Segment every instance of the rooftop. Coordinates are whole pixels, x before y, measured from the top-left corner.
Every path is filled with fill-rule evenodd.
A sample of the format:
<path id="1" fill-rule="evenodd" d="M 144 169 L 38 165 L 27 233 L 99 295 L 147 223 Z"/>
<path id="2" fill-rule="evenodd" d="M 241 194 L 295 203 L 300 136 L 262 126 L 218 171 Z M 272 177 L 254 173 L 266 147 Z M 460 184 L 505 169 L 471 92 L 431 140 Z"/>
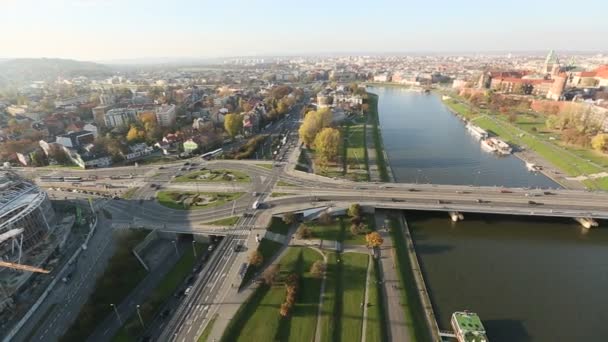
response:
<path id="1" fill-rule="evenodd" d="M 458 327 L 466 342 L 487 342 L 488 339 L 485 333 L 485 329 L 479 317 L 476 313 L 468 312 L 454 312 L 453 315 L 453 321 L 455 321 Z"/>

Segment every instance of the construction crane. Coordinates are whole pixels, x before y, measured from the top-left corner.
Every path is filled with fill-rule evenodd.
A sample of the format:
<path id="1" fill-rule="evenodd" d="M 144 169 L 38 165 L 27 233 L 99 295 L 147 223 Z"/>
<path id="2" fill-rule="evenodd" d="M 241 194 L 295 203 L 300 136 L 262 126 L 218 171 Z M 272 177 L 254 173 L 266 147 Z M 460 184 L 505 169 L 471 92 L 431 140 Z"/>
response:
<path id="1" fill-rule="evenodd" d="M 47 274 L 50 272 L 47 270 L 32 266 L 2 261 L 0 259 L 0 267 L 2 267 L 20 270 L 41 273 Z M 24 229 L 20 228 L 16 229 L 13 229 L 7 232 L 0 235 L 0 243 L 1 243 L 10 239 L 15 239 L 23 233 Z M 20 259 L 21 254 L 18 258 Z M 22 246 L 17 246 L 20 248 Z"/>
<path id="2" fill-rule="evenodd" d="M 36 267 L 27 265 L 12 263 L 10 262 L 0 261 L 0 267 L 10 268 L 13 269 L 26 271 L 39 273 L 48 274 L 50 271 Z"/>

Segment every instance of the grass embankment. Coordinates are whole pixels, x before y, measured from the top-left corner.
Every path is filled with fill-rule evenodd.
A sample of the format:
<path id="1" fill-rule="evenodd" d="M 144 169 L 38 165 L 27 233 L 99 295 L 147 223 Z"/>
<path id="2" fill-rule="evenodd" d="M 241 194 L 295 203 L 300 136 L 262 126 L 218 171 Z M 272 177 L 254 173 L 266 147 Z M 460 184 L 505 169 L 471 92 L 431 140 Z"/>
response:
<path id="1" fill-rule="evenodd" d="M 321 279 L 313 277 L 309 272 L 310 268 L 315 261 L 323 258 L 313 249 L 295 247 L 291 247 L 280 261 L 281 267 L 279 278 L 272 286 L 261 285 L 247 301 L 241 307 L 231 321 L 225 331 L 222 341 L 248 341 L 253 337 L 260 341 L 297 341 L 308 342 L 314 339 L 315 328 Z M 279 313 L 279 309 L 286 296 L 285 278 L 291 273 L 299 274 L 299 287 L 295 303 L 289 316 L 283 319 Z"/>
<path id="2" fill-rule="evenodd" d="M 209 336 L 211 333 L 215 322 L 217 318 L 217 313 L 208 323 L 201 335 L 197 340 L 197 342 L 208 342 Z"/>
<path id="3" fill-rule="evenodd" d="M 208 222 L 204 223 L 204 225 L 208 225 L 225 226 L 230 226 L 234 225 L 238 221 L 240 217 L 238 216 L 235 216 L 227 218 L 216 220 L 217 221 Z"/>
<path id="4" fill-rule="evenodd" d="M 238 171 L 225 169 L 220 169 L 216 170 L 206 170 L 191 172 L 186 174 L 182 176 L 176 177 L 173 181 L 178 183 L 183 182 L 250 182 L 250 177 L 246 173 Z"/>
<path id="5" fill-rule="evenodd" d="M 273 165 L 271 164 L 265 164 L 259 163 L 261 164 L 255 164 L 256 166 L 268 169 L 272 169 L 273 167 Z"/>
<path id="6" fill-rule="evenodd" d="M 60 338 L 60 341 L 85 341 L 95 328 L 112 310 L 110 303 L 119 304 L 137 285 L 145 276 L 146 272 L 134 255 L 131 252 L 134 247 L 145 238 L 149 231 L 136 231 L 120 231 L 117 235 L 117 245 L 115 253 L 110 259 L 106 268 L 102 275 L 97 279 L 93 293 L 91 295 L 80 311 L 75 322 L 71 325 L 67 332 Z"/>
<path id="7" fill-rule="evenodd" d="M 568 145 L 560 143 L 558 132 L 546 130 L 545 119 L 543 115 L 519 114 L 514 122 L 508 122 L 508 117 L 504 115 L 492 114 L 486 111 L 482 113 L 479 109 L 474 108 L 455 100 L 447 100 L 443 102 L 452 110 L 472 121 L 476 125 L 498 136 L 502 139 L 510 143 L 533 151 L 540 156 L 569 176 L 588 175 L 605 171 L 608 166 L 608 157 L 599 154 L 592 150 Z M 583 181 L 588 188 L 608 190 L 608 178 L 592 180 Z"/>
<path id="8" fill-rule="evenodd" d="M 273 217 L 272 218 L 270 224 L 267 228 L 268 231 L 279 234 L 285 235 L 288 233 L 289 229 L 289 225 L 285 223 L 281 217 L 275 217 L 277 216 Z"/>
<path id="9" fill-rule="evenodd" d="M 295 194 L 290 193 L 276 192 L 272 192 L 270 195 L 271 198 L 274 198 L 288 196 L 293 195 Z"/>
<path id="10" fill-rule="evenodd" d="M 129 188 L 121 197 L 125 199 L 131 199 L 135 194 L 135 192 L 140 188 L 136 187 L 132 187 L 134 188 Z"/>
<path id="11" fill-rule="evenodd" d="M 380 130 L 379 126 L 378 101 L 378 95 L 368 92 L 369 113 L 372 126 L 372 135 L 374 142 L 376 153 L 376 163 L 378 168 L 379 176 L 381 181 L 386 182 L 391 181 L 388 173 L 387 162 L 385 158 L 384 149 Z"/>
<path id="12" fill-rule="evenodd" d="M 293 187 L 297 187 L 297 185 L 294 185 L 294 184 L 283 181 L 278 181 L 277 184 L 277 186 L 282 186 Z"/>
<path id="13" fill-rule="evenodd" d="M 433 339 L 429 335 L 429 329 L 425 320 L 425 314 L 412 271 L 410 258 L 408 253 L 403 230 L 398 220 L 394 218 L 390 220 L 390 234 L 393 241 L 394 250 L 398 273 L 400 281 L 401 304 L 405 313 L 405 321 L 408 328 L 407 330 L 410 334 L 410 339 L 414 341 L 429 341 Z"/>
<path id="14" fill-rule="evenodd" d="M 187 250 L 180 258 L 171 270 L 165 275 L 163 279 L 141 306 L 140 310 L 142 318 L 144 322 L 150 322 L 166 300 L 170 298 L 171 296 L 191 273 L 196 260 L 192 251 Z M 112 339 L 115 342 L 121 342 L 136 341 L 139 336 L 143 331 L 137 313 L 129 318 Z M 201 256 L 204 251 L 206 250 L 207 246 L 203 244 L 196 244 L 197 256 Z"/>
<path id="15" fill-rule="evenodd" d="M 263 260 L 262 265 L 258 266 L 253 265 L 249 265 L 244 276 L 242 280 L 241 285 L 242 286 L 248 283 L 252 278 L 253 280 L 254 275 L 263 269 L 267 263 L 280 249 L 283 245 L 280 243 L 267 239 L 262 239 L 259 244 L 257 250 L 261 253 Z"/>
<path id="16" fill-rule="evenodd" d="M 165 191 L 159 191 L 157 194 L 157 199 L 160 204 L 169 208 L 181 210 L 192 210 L 201 209 L 223 205 L 237 199 L 244 194 L 239 192 L 231 193 L 193 192 Z M 207 198 L 208 199 L 207 203 L 200 205 L 187 205 L 183 200 L 183 195 L 188 195 L 192 197 L 196 195 Z"/>

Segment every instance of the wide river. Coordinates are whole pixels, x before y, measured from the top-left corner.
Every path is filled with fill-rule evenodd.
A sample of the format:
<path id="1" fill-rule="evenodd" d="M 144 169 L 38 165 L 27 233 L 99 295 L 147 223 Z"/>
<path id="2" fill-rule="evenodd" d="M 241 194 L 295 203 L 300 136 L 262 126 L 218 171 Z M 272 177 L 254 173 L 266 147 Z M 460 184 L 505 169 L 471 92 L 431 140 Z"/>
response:
<path id="1" fill-rule="evenodd" d="M 608 229 L 585 230 L 569 219 L 543 219 L 524 217 L 465 214 L 465 221 L 452 223 L 445 213 L 407 212 L 406 216 L 411 229 L 440 328 L 449 330 L 451 312 L 466 309 L 477 312 L 483 320 L 491 341 L 608 341 Z M 519 186 L 524 187 L 559 187 L 553 181 L 541 175 L 528 172 L 523 162 L 514 157 L 498 157 L 482 150 L 477 140 L 470 136 L 463 123 L 444 107 L 439 97 L 410 92 L 399 88 L 384 88 L 376 87 L 369 90 L 379 95 L 379 111 L 384 143 L 395 178 L 399 182 Z"/>

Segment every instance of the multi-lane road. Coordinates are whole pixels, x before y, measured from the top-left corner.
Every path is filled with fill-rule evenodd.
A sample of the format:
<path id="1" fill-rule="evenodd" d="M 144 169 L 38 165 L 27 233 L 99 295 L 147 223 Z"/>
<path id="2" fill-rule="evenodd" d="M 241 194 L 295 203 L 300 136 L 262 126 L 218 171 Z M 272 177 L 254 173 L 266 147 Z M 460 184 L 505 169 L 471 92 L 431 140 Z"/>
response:
<path id="1" fill-rule="evenodd" d="M 356 202 L 380 208 L 432 210 L 550 216 L 608 218 L 608 193 L 571 190 L 554 190 L 419 184 L 366 183 L 332 179 L 294 171 L 293 166 L 298 145 L 291 134 L 292 140 L 279 151 L 279 160 L 271 163 L 262 161 L 194 160 L 195 166 L 189 166 L 194 171 L 203 167 L 210 169 L 230 169 L 247 173 L 251 181 L 247 183 L 172 183 L 175 174 L 183 173 L 184 161 L 166 164 L 135 167 L 120 167 L 109 169 L 57 171 L 51 170 L 21 169 L 35 180 L 42 175 L 53 174 L 97 177 L 96 182 L 137 188 L 130 200 L 105 200 L 104 211 L 110 212 L 112 226 L 116 228 L 139 226 L 182 233 L 222 234 L 226 235 L 193 285 L 192 291 L 179 305 L 170 320 L 160 324 L 152 333 L 157 340 L 194 341 L 222 302 L 225 287 L 235 282 L 239 261 L 244 256 L 235 247 L 250 238 L 249 231 L 260 212 L 267 210 L 276 213 L 322 206 L 343 205 Z M 244 196 L 222 206 L 186 211 L 164 207 L 154 200 L 158 184 L 162 190 L 224 192 L 243 192 Z M 68 322 L 72 321 L 88 291 L 79 289 L 78 280 L 64 290 L 58 289 L 54 298 L 59 302 L 60 297 L 67 296 L 68 300 L 59 303 L 60 307 L 53 310 L 53 317 L 42 322 L 34 340 L 53 340 L 60 336 L 65 327 L 58 327 L 57 320 Z M 94 237 L 96 249 L 88 251 L 90 258 L 107 258 L 109 233 L 105 232 Z M 211 228 L 203 223 L 236 215 L 242 216 L 234 227 Z M 252 210 L 252 202 L 259 200 L 266 204 L 261 210 Z M 284 123 L 286 129 L 293 130 L 297 125 L 295 119 Z M 103 262 L 82 271 L 95 273 L 93 267 L 102 267 Z M 130 175 L 130 179 L 110 179 L 117 175 Z M 272 192 L 288 194 L 280 197 L 269 197 Z M 85 197 L 89 195 L 66 193 L 69 197 Z M 73 291 L 74 303 L 70 305 L 70 295 Z"/>

